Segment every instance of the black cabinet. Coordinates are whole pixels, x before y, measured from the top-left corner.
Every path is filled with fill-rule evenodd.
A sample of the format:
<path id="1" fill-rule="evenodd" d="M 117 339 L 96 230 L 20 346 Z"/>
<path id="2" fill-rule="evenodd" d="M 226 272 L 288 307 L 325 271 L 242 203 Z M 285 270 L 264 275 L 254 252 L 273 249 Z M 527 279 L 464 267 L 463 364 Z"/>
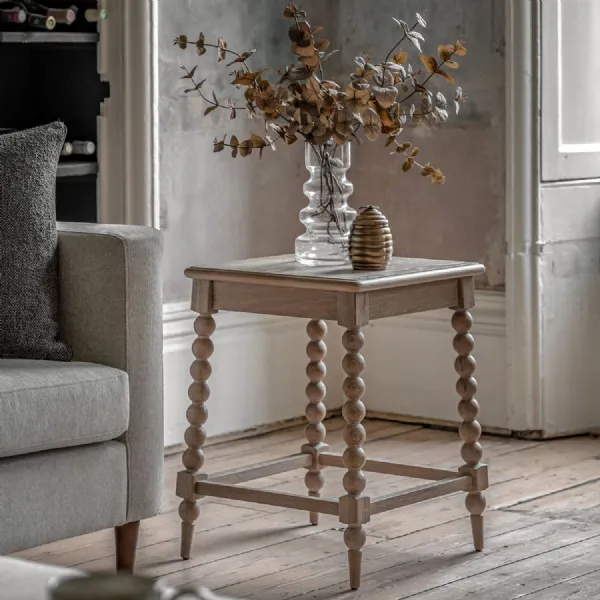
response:
<path id="1" fill-rule="evenodd" d="M 86 9 L 97 10 L 96 0 L 44 0 L 44 6 L 52 8 L 67 8 L 73 6 L 78 8 L 76 21 L 70 25 L 58 25 L 51 31 L 30 28 L 26 25 L 0 24 L 0 128 L 23 129 L 48 123 L 60 119 L 68 128 L 67 140 L 92 141 L 96 146 L 96 153 L 89 155 L 75 154 L 61 158 L 57 176 L 57 219 L 64 221 L 96 222 L 97 218 L 97 119 L 102 101 L 109 95 L 108 84 L 102 82 L 98 73 L 98 42 L 97 23 L 88 21 L 84 17 Z M 8 5 L 0 1 L 0 9 Z"/>

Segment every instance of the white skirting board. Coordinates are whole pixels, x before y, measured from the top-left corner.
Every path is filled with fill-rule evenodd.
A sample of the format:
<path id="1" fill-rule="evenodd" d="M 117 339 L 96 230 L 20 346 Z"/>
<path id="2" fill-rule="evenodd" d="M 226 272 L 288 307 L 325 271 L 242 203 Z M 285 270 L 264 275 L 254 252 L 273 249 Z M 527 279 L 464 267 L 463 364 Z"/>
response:
<path id="1" fill-rule="evenodd" d="M 460 422 L 457 410 L 459 398 L 455 390 L 457 376 L 453 367 L 456 355 L 452 347 L 454 332 L 450 323 L 452 311 L 442 310 L 377 321 L 370 325 L 365 332 L 367 337 L 363 351 L 368 363 L 364 373 L 367 391 L 365 396 L 367 408 L 377 412 L 416 417 L 434 422 L 444 421 Z M 476 298 L 476 306 L 473 310 L 475 346 L 474 355 L 477 361 L 476 378 L 479 384 L 480 421 L 488 428 L 506 430 L 508 426 L 508 408 L 506 394 L 506 357 L 505 297 L 503 293 L 479 292 Z"/>
<path id="2" fill-rule="evenodd" d="M 211 361 L 213 373 L 209 381 L 211 392 L 207 405 L 209 417 L 206 427 L 209 437 L 238 431 L 303 415 L 307 401 L 304 392 L 307 381 L 305 367 L 308 361 L 305 350 L 308 339 L 305 332 L 306 323 L 302 320 L 237 313 L 218 313 L 215 317 L 217 328 L 213 337 L 215 351 Z M 187 392 L 190 382 L 189 367 L 192 361 L 191 346 L 194 339 L 193 324 L 196 315 L 189 310 L 187 302 L 164 306 L 165 443 L 166 447 L 181 444 L 187 423 L 185 415 L 189 402 Z M 341 358 L 331 351 L 332 366 L 340 364 Z M 339 399 L 335 404 L 341 406 Z"/>
<path id="3" fill-rule="evenodd" d="M 215 352 L 212 358 L 213 374 L 210 380 L 211 396 L 208 402 L 209 418 L 206 427 L 209 436 L 215 436 L 302 416 L 305 406 L 306 324 L 303 320 L 220 312 L 216 317 L 217 329 L 213 337 Z M 364 350 L 367 366 L 364 373 L 367 389 L 365 400 L 368 410 L 440 421 L 458 421 L 457 411 L 458 397 L 455 392 L 454 353 L 452 346 L 453 331 L 450 325 L 451 311 L 433 312 L 378 321 L 365 328 L 366 341 Z M 477 298 L 477 306 L 473 311 L 475 322 L 477 373 L 481 391 L 480 396 L 482 422 L 488 427 L 506 429 L 508 422 L 505 387 L 505 315 L 503 294 L 481 292 Z M 165 447 L 180 444 L 186 427 L 187 389 L 190 383 L 189 366 L 193 358 L 190 349 L 194 338 L 193 323 L 195 316 L 186 303 L 173 303 L 164 306 L 165 432 Z M 327 339 L 328 349 L 327 404 L 330 409 L 340 408 L 344 400 L 341 393 L 343 377 L 342 368 L 341 328 L 332 323 Z"/>

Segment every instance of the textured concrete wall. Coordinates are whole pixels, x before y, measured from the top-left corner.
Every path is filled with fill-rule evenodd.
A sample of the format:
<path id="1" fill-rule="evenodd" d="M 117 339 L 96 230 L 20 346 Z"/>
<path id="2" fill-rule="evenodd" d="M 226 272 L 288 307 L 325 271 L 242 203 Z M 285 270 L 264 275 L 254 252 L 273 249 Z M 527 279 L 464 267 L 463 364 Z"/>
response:
<path id="1" fill-rule="evenodd" d="M 488 265 L 488 277 L 481 285 L 503 285 L 504 193 L 504 112 L 503 3 L 499 0 L 310 0 L 298 3 L 308 10 L 313 24 L 324 24 L 334 45 L 344 51 L 330 64 L 330 74 L 351 72 L 353 55 L 367 50 L 378 58 L 394 45 L 399 30 L 390 17 L 410 20 L 417 9 L 430 21 L 426 49 L 433 54 L 438 44 L 466 39 L 470 53 L 457 75 L 470 97 L 461 119 L 452 121 L 434 135 L 421 131 L 418 141 L 426 158 L 444 170 L 449 180 L 445 186 L 429 186 L 417 173 L 401 174 L 401 163 L 378 143 L 356 148 L 349 177 L 355 185 L 352 206 L 377 203 L 391 220 L 398 254 L 453 259 L 482 260 Z M 186 266 L 198 262 L 293 252 L 294 239 L 301 231 L 297 214 L 305 204 L 301 184 L 307 179 L 301 144 L 266 154 L 261 164 L 256 156 L 234 160 L 225 154 L 212 154 L 212 140 L 223 133 L 242 135 L 262 129 L 260 123 L 240 118 L 231 122 L 226 114 L 215 113 L 203 119 L 204 102 L 195 96 L 183 97 L 178 65 L 199 65 L 197 74 L 207 79 L 207 89 L 215 88 L 220 98 L 242 96 L 228 85 L 230 69 L 217 65 L 214 50 L 198 60 L 193 50 L 183 53 L 171 43 L 179 32 L 195 37 L 201 29 L 210 41 L 223 34 L 233 50 L 259 49 L 251 64 L 281 67 L 292 61 L 286 35 L 287 23 L 281 16 L 284 0 L 160 0 L 161 192 L 165 224 L 165 302 L 187 299 L 190 287 L 181 274 Z"/>
<path id="2" fill-rule="evenodd" d="M 336 0 L 337 16 L 333 37 L 342 47 L 340 62 L 347 72 L 354 55 L 366 51 L 378 59 L 385 56 L 399 38 L 399 28 L 390 17 L 400 18 L 413 25 L 415 12 L 420 12 L 428 22 L 423 49 L 426 54 L 436 54 L 438 44 L 454 43 L 458 38 L 467 42 L 468 56 L 460 60 L 461 68 L 453 74 L 469 96 L 469 102 L 463 106 L 458 119 L 453 118 L 438 130 L 405 131 L 405 138 L 421 147 L 423 159 L 429 160 L 444 171 L 448 179 L 444 186 L 432 186 L 426 183 L 417 172 L 403 175 L 399 162 L 379 143 L 365 143 L 355 151 L 349 177 L 355 185 L 353 205 L 378 204 L 391 222 L 398 255 L 485 261 L 489 273 L 481 286 L 501 286 L 504 282 L 504 203 L 505 199 L 504 116 L 505 67 L 504 58 L 504 2 L 497 0 L 380 0 L 371 3 L 360 0 Z M 453 98 L 453 87 L 440 79 L 439 90 Z"/>

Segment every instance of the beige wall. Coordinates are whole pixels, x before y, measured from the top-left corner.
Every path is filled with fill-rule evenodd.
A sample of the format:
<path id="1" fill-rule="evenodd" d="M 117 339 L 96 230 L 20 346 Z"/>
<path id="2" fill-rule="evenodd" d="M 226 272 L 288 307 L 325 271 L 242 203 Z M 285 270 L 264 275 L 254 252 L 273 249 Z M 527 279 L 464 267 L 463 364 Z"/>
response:
<path id="1" fill-rule="evenodd" d="M 399 31 L 390 16 L 409 20 L 416 9 L 430 21 L 428 50 L 433 53 L 438 43 L 450 43 L 459 38 L 467 41 L 469 53 L 457 75 L 471 99 L 461 119 L 450 122 L 433 136 L 424 132 L 418 142 L 427 158 L 444 170 L 449 180 L 444 187 L 430 186 L 416 173 L 402 175 L 399 162 L 378 144 L 367 143 L 356 149 L 349 177 L 355 185 L 352 206 L 377 203 L 391 220 L 397 254 L 485 261 L 489 272 L 481 286 L 503 286 L 504 194 L 504 109 L 503 2 L 492 0 L 372 0 L 303 0 L 301 6 L 310 11 L 312 23 L 326 25 L 334 46 L 344 50 L 330 66 L 332 72 L 350 72 L 354 54 L 367 50 L 380 55 L 393 45 Z M 165 240 L 165 302 L 187 299 L 190 287 L 181 272 L 192 263 L 293 252 L 294 239 L 301 231 L 297 214 L 305 203 L 301 185 L 307 178 L 301 144 L 266 154 L 261 164 L 256 156 L 234 160 L 225 154 L 213 155 L 211 141 L 226 132 L 240 136 L 252 130 L 260 132 L 260 124 L 243 118 L 232 121 L 217 112 L 203 119 L 204 102 L 192 96 L 182 97 L 178 66 L 199 64 L 197 73 L 224 98 L 231 93 L 228 74 L 232 70 L 218 66 L 213 52 L 197 60 L 193 49 L 184 54 L 171 43 L 179 32 L 195 36 L 201 29 L 211 40 L 223 35 L 234 50 L 259 49 L 252 64 L 282 66 L 291 61 L 286 40 L 287 23 L 281 16 L 283 3 L 276 0 L 160 0 L 161 194 Z"/>

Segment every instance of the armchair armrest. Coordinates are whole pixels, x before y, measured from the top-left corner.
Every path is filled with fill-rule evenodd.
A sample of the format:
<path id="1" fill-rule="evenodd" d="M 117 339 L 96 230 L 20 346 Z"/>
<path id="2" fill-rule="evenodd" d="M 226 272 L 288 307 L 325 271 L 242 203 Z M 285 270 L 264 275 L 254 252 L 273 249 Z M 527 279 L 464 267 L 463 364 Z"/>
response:
<path id="1" fill-rule="evenodd" d="M 127 447 L 129 479 L 127 513 L 128 523 L 159 513 L 162 487 L 163 453 L 162 304 L 160 272 L 162 249 L 161 234 L 152 228 L 135 226 L 71 224 L 58 223 L 59 297 L 60 336 L 73 348 L 74 360 L 97 363 L 127 371 L 129 377 L 130 405 L 129 427 L 123 439 Z"/>

